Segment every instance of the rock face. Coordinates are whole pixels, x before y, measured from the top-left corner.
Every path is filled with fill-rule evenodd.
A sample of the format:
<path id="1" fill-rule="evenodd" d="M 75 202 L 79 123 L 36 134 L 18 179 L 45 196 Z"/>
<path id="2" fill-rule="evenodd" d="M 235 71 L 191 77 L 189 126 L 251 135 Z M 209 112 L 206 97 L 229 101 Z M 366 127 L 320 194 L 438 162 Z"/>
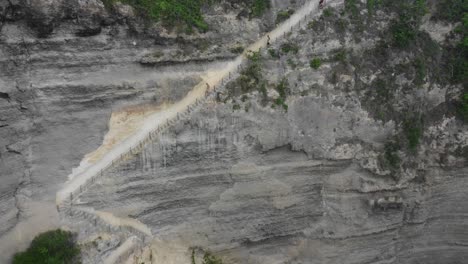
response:
<path id="1" fill-rule="evenodd" d="M 74 167 L 78 166 L 84 155 L 97 149 L 107 132 L 112 112 L 128 112 L 130 117 L 178 101 L 199 81 L 202 73 L 218 68 L 226 60 L 234 56 L 230 48 L 245 45 L 257 37 L 268 25 L 260 25 L 259 19 L 236 19 L 233 9 L 213 9 L 205 16 L 214 29 L 206 34 L 179 35 L 157 28 L 146 28 L 132 17 L 132 8 L 122 6 L 113 14 L 109 14 L 100 1 L 13 1 L 1 2 L 0 17 L 0 180 L 0 263 L 4 263 L 13 253 L 26 246 L 36 233 L 58 227 L 59 219 L 55 207 L 55 194 Z M 156 64 L 148 66 L 142 63 L 146 57 L 160 58 Z M 192 54 L 191 59 L 184 59 L 188 54 Z"/>
<path id="2" fill-rule="evenodd" d="M 90 187 L 74 200 L 74 206 L 94 212 L 110 221 L 147 228 L 150 236 L 116 226 L 103 228 L 97 218 L 83 213 L 59 216 L 55 209 L 55 193 L 84 156 L 98 148 L 109 128 L 121 125 L 119 117 L 139 116 L 182 98 L 206 72 L 222 68 L 225 62 L 236 56 L 234 49 L 245 46 L 273 27 L 278 11 L 299 8 L 305 1 L 272 1 L 272 7 L 261 20 L 244 18 L 240 1 L 226 1 L 205 10 L 206 20 L 213 30 L 204 34 L 176 35 L 156 25 L 147 27 L 140 23 L 131 7 L 117 3 L 111 15 L 100 1 L 36 1 L 12 2 L 2 7 L 10 15 L 1 22 L 0 63 L 0 263 L 6 262 L 13 252 L 23 247 L 36 233 L 62 224 L 78 232 L 85 263 L 101 263 L 116 258 L 116 252 L 126 252 L 120 260 L 141 263 L 190 263 L 191 251 L 209 251 L 231 263 L 461 263 L 468 257 L 467 178 L 468 129 L 452 109 L 461 87 L 445 80 L 439 66 L 445 63 L 444 45 L 451 41 L 450 34 L 420 31 L 415 45 L 404 51 L 390 46 L 387 34 L 396 10 L 380 10 L 373 16 L 364 3 L 357 3 L 358 14 L 348 6 L 327 10 L 322 17 L 296 30 L 260 53 L 260 72 L 254 74 L 260 87 L 242 91 L 242 78 L 229 84 L 212 100 L 190 116 L 182 119 L 135 155 L 108 170 Z M 416 66 L 418 57 L 427 58 L 423 77 Z M 412 148 L 411 131 L 421 131 L 416 148 Z M 314 58 L 321 62 L 317 70 L 310 66 Z M 433 21 L 425 17 L 422 31 Z"/>

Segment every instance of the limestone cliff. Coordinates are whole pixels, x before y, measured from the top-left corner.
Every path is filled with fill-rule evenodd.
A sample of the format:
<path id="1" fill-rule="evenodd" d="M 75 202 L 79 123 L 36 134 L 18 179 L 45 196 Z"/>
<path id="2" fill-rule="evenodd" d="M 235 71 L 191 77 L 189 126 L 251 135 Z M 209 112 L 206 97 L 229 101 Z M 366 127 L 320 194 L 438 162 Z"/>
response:
<path id="1" fill-rule="evenodd" d="M 0 250 L 4 263 L 12 251 L 22 247 L 37 232 L 61 225 L 78 231 L 85 263 L 190 263 L 190 254 L 209 250 L 228 263 L 461 263 L 468 257 L 467 176 L 468 131 L 457 108 L 466 80 L 453 80 L 453 72 L 448 71 L 452 50 L 458 38 L 455 22 L 438 17 L 441 8 L 436 1 L 427 1 L 424 13 L 416 1 L 349 1 L 310 15 L 306 23 L 299 24 L 250 58 L 238 75 L 217 91 L 215 96 L 177 121 L 129 156 L 108 169 L 77 197 L 72 197 L 72 210 L 56 213 L 55 194 L 78 163 L 93 162 L 144 124 L 147 117 L 182 99 L 206 74 L 214 73 L 235 57 L 239 47 L 246 47 L 277 26 L 278 17 L 287 16 L 287 9 L 299 11 L 306 1 L 274 1 L 264 17 L 251 19 L 243 16 L 241 1 L 222 1 L 203 10 L 211 31 L 189 35 L 171 32 L 158 24 L 149 26 L 142 22 L 129 6 L 119 5 L 111 12 L 99 1 L 11 1 L 2 5 L 0 55 L 0 182 Z M 406 23 L 414 27 L 409 43 L 403 43 L 399 20 L 411 13 Z"/>

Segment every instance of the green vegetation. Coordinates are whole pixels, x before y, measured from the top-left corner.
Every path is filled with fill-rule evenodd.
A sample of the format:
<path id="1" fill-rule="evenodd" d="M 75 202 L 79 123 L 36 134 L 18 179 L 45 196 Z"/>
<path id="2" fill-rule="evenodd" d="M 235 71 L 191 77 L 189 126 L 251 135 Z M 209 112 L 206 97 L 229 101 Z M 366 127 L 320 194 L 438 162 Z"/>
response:
<path id="1" fill-rule="evenodd" d="M 222 264 L 222 260 L 211 254 L 207 252 L 204 256 L 203 259 L 203 263 L 201 264 Z"/>
<path id="2" fill-rule="evenodd" d="M 176 26 L 185 28 L 188 33 L 192 31 L 194 27 L 202 31 L 207 31 L 208 27 L 202 15 L 201 10 L 202 5 L 207 3 L 210 0 L 135 0 L 102 0 L 107 7 L 110 7 L 112 3 L 119 1 L 123 3 L 128 4 L 135 8 L 139 14 L 148 19 L 155 21 L 162 21 L 165 26 L 172 27 Z"/>
<path id="3" fill-rule="evenodd" d="M 416 31 L 414 27 L 406 21 L 405 20 L 401 20 L 399 21 L 394 23 L 391 28 L 392 34 L 393 34 L 394 44 L 397 47 L 404 48 L 408 46 L 414 40 L 416 35 Z"/>
<path id="4" fill-rule="evenodd" d="M 456 43 L 454 47 L 447 49 L 448 65 L 451 71 L 450 77 L 452 82 L 458 84 L 463 84 L 464 90 L 457 104 L 457 111 L 463 121 L 468 122 L 468 44 L 468 1 L 464 0 L 443 0 L 438 5 L 437 11 L 433 18 L 439 20 L 455 23 L 460 23 L 460 25 L 453 31 L 455 39 L 459 39 L 458 43 Z"/>
<path id="5" fill-rule="evenodd" d="M 255 90 L 259 90 L 266 99 L 267 93 L 265 80 L 263 78 L 262 68 L 261 61 L 261 54 L 258 52 L 253 52 L 249 51 L 247 55 L 248 61 L 247 66 L 241 70 L 239 78 L 234 82 L 228 86 L 229 96 L 232 97 L 247 93 Z"/>
<path id="6" fill-rule="evenodd" d="M 359 18 L 359 14 L 360 14 L 358 5 L 358 1 L 356 0 L 349 0 L 345 1 L 345 12 L 351 15 L 351 18 L 355 19 Z"/>
<path id="7" fill-rule="evenodd" d="M 335 54 L 333 58 L 334 61 L 338 61 L 344 63 L 347 61 L 347 53 L 346 49 L 342 48 L 344 49 L 338 49 Z"/>
<path id="8" fill-rule="evenodd" d="M 291 15 L 294 14 L 294 10 L 290 9 L 281 11 L 280 10 L 277 14 L 276 23 L 277 24 L 281 23 L 290 18 Z"/>
<path id="9" fill-rule="evenodd" d="M 369 16 L 373 16 L 377 7 L 378 7 L 382 4 L 382 0 L 367 0 L 367 8 Z"/>
<path id="10" fill-rule="evenodd" d="M 203 257 L 203 262 L 200 264 L 223 264 L 222 260 L 220 259 L 208 252 L 206 252 Z M 191 264 L 196 264 L 195 257 L 195 250 L 192 250 L 191 259 Z"/>
<path id="11" fill-rule="evenodd" d="M 317 21 L 313 20 L 311 21 L 307 24 L 307 28 L 309 29 L 313 29 L 318 25 Z"/>
<path id="12" fill-rule="evenodd" d="M 460 36 L 460 41 L 453 50 L 451 55 L 451 61 L 450 63 L 453 68 L 453 73 L 452 77 L 453 81 L 457 83 L 462 82 L 464 83 L 465 87 L 468 86 L 467 81 L 468 83 L 468 12 L 461 19 L 462 23 L 456 30 Z"/>
<path id="13" fill-rule="evenodd" d="M 205 5 L 210 5 L 219 1 L 215 0 L 102 0 L 103 4 L 109 9 L 112 9 L 112 4 L 116 2 L 121 2 L 130 5 L 137 11 L 140 16 L 153 21 L 162 21 L 165 26 L 172 27 L 185 28 L 186 32 L 189 33 L 193 32 L 193 28 L 196 28 L 201 31 L 204 32 L 208 30 L 208 26 L 203 17 L 200 9 Z M 242 0 L 250 9 L 250 16 L 255 17 L 261 16 L 270 6 L 270 0 Z"/>
<path id="14" fill-rule="evenodd" d="M 240 54 L 244 51 L 244 47 L 242 46 L 238 46 L 231 48 L 230 52 L 231 50 L 231 52 L 236 54 Z"/>
<path id="15" fill-rule="evenodd" d="M 385 149 L 384 155 L 387 166 L 388 165 L 392 168 L 397 168 L 399 165 L 401 161 L 400 156 L 399 158 L 398 152 L 400 149 L 400 145 L 396 142 L 390 141 L 385 144 L 384 151 Z"/>
<path id="16" fill-rule="evenodd" d="M 405 48 L 409 46 L 415 39 L 418 33 L 418 29 L 420 21 L 423 15 L 427 13 L 426 0 L 417 0 L 411 3 L 396 1 L 399 3 L 392 3 L 395 4 L 400 4 L 399 13 L 399 18 L 392 23 L 391 30 L 393 37 L 393 43 L 395 47 L 401 48 Z"/>
<path id="17" fill-rule="evenodd" d="M 295 61 L 291 58 L 288 58 L 287 63 L 292 69 L 296 69 L 297 65 Z"/>
<path id="18" fill-rule="evenodd" d="M 297 54 L 299 50 L 299 46 L 297 44 L 289 43 L 285 43 L 281 45 L 281 51 L 284 53 L 288 53 L 293 52 L 291 53 Z"/>
<path id="19" fill-rule="evenodd" d="M 382 103 L 382 104 L 391 99 L 392 95 L 392 93 L 388 86 L 387 85 L 386 81 L 383 79 L 379 78 L 375 80 L 373 84 L 375 88 L 376 92 L 376 98 L 378 102 Z"/>
<path id="20" fill-rule="evenodd" d="M 459 22 L 462 18 L 468 11 L 468 1 L 464 0 L 442 0 L 438 2 L 437 11 L 434 16 L 435 19 L 444 20 L 450 22 Z"/>
<path id="21" fill-rule="evenodd" d="M 289 93 L 288 80 L 285 78 L 283 78 L 280 82 L 275 88 L 276 90 L 279 94 L 279 98 L 276 99 L 275 102 L 276 105 L 281 106 L 287 111 L 288 110 L 288 106 L 285 102 L 288 94 Z"/>
<path id="22" fill-rule="evenodd" d="M 463 120 L 468 123 L 468 92 L 464 92 L 461 98 L 461 102 L 458 108 L 458 110 Z"/>
<path id="23" fill-rule="evenodd" d="M 344 19 L 340 18 L 339 17 L 335 24 L 336 29 L 338 34 L 343 34 L 345 33 L 348 26 L 348 22 Z"/>
<path id="24" fill-rule="evenodd" d="M 310 65 L 313 69 L 317 69 L 320 68 L 320 67 L 322 63 L 320 58 L 315 58 L 310 61 Z"/>
<path id="25" fill-rule="evenodd" d="M 415 75 L 414 84 L 418 85 L 418 86 L 423 84 L 426 77 L 426 71 L 427 71 L 425 62 L 423 59 L 419 58 L 416 58 L 414 62 L 414 67 L 416 72 Z"/>
<path id="26" fill-rule="evenodd" d="M 276 59 L 280 58 L 280 56 L 279 52 L 274 49 L 269 49 L 268 52 L 269 53 L 271 57 Z"/>
<path id="27" fill-rule="evenodd" d="M 334 13 L 332 8 L 326 8 L 323 12 L 323 16 L 325 17 L 329 17 L 333 16 Z"/>
<path id="28" fill-rule="evenodd" d="M 258 17 L 264 14 L 265 11 L 270 8 L 271 2 L 270 4 L 270 0 L 253 0 L 251 6 L 250 4 L 251 15 L 255 17 Z"/>
<path id="29" fill-rule="evenodd" d="M 422 135 L 423 130 L 421 125 L 419 121 L 415 119 L 410 119 L 405 122 L 403 127 L 408 143 L 408 147 L 411 151 L 415 151 L 420 142 L 420 139 Z"/>
<path id="30" fill-rule="evenodd" d="M 61 230 L 55 230 L 40 234 L 34 238 L 29 247 L 25 252 L 17 253 L 13 259 L 13 264 L 71 264 L 80 263 L 79 258 L 80 250 L 74 242 L 73 234 L 69 232 Z"/>

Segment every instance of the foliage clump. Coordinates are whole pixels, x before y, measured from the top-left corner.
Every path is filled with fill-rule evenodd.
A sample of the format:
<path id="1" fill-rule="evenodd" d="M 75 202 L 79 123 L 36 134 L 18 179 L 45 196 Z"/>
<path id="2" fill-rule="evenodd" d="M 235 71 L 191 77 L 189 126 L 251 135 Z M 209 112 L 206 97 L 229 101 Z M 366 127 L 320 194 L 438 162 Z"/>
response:
<path id="1" fill-rule="evenodd" d="M 79 247 L 75 243 L 73 234 L 69 232 L 58 229 L 59 230 L 50 231 L 40 234 L 34 238 L 29 247 L 26 251 L 15 254 L 13 260 L 13 264 L 74 264 L 81 263 L 79 259 L 80 251 Z"/>
<path id="2" fill-rule="evenodd" d="M 259 17 L 263 15 L 267 9 L 271 8 L 271 4 L 270 0 L 253 0 L 250 6 L 251 15 L 255 17 Z"/>
<path id="3" fill-rule="evenodd" d="M 394 169 L 398 167 L 401 161 L 398 151 L 400 150 L 400 146 L 397 142 L 391 141 L 386 143 L 384 148 L 385 150 L 384 155 L 385 159 L 385 163 Z"/>
<path id="4" fill-rule="evenodd" d="M 421 123 L 416 119 L 408 119 L 404 124 L 403 128 L 408 142 L 408 146 L 409 150 L 413 151 L 417 151 L 416 150 L 420 142 L 420 137 L 421 139 L 423 131 L 422 128 Z"/>
<path id="5" fill-rule="evenodd" d="M 435 19 L 442 20 L 450 22 L 459 22 L 464 15 L 468 12 L 468 1 L 464 0 L 440 0 L 437 7 L 437 11 L 434 15 L 433 18 Z"/>
<path id="6" fill-rule="evenodd" d="M 290 18 L 293 13 L 294 15 L 294 10 L 290 9 L 287 10 L 279 11 L 277 14 L 276 20 L 276 24 L 279 24 L 285 21 Z"/>
<path id="7" fill-rule="evenodd" d="M 216 0 L 102 0 L 105 6 L 109 9 L 111 9 L 113 3 L 120 2 L 131 6 L 143 17 L 153 21 L 161 21 L 165 26 L 172 27 L 179 27 L 184 28 L 190 34 L 195 27 L 202 32 L 208 31 L 208 25 L 205 20 L 202 13 L 202 7 L 205 5 L 210 5 L 218 1 Z M 249 7 L 251 16 L 256 17 L 263 15 L 266 10 L 271 6 L 270 0 L 244 0 L 243 2 Z"/>
<path id="8" fill-rule="evenodd" d="M 283 78 L 280 82 L 275 88 L 279 95 L 279 97 L 275 100 L 275 104 L 279 106 L 282 106 L 286 111 L 288 110 L 288 106 L 285 102 L 288 94 L 289 93 L 288 80 L 285 78 Z"/>
<path id="9" fill-rule="evenodd" d="M 311 68 L 316 69 L 320 68 L 320 67 L 322 63 L 320 58 L 315 58 L 311 60 L 310 63 Z"/>
<path id="10" fill-rule="evenodd" d="M 460 105 L 458 108 L 458 110 L 463 120 L 464 121 L 468 123 L 468 92 L 466 92 L 462 95 Z"/>
<path id="11" fill-rule="evenodd" d="M 203 257 L 203 262 L 200 264 L 223 264 L 222 260 L 219 258 L 215 256 L 208 252 L 205 252 L 204 256 Z M 192 264 L 196 264 L 195 257 L 195 252 L 196 251 L 192 250 L 192 254 L 191 259 Z"/>
<path id="12" fill-rule="evenodd" d="M 403 2 L 398 10 L 399 10 L 398 19 L 394 21 L 391 27 L 391 31 L 393 36 L 393 43 L 395 47 L 401 48 L 405 48 L 409 46 L 415 39 L 418 33 L 418 29 L 420 21 L 422 17 L 427 11 L 426 0 L 417 0 L 411 3 L 407 3 Z"/>
<path id="13" fill-rule="evenodd" d="M 425 62 L 422 58 L 418 58 L 414 60 L 415 76 L 414 83 L 419 86 L 423 84 L 426 77 L 426 71 L 427 71 Z"/>
<path id="14" fill-rule="evenodd" d="M 242 46 L 238 46 L 231 48 L 230 52 L 231 51 L 232 53 L 239 54 L 243 53 L 244 49 L 244 47 Z"/>
<path id="15" fill-rule="evenodd" d="M 297 44 L 291 43 L 285 43 L 281 45 L 281 51 L 284 53 L 292 53 L 297 54 L 299 51 L 299 46 Z"/>
<path id="16" fill-rule="evenodd" d="M 189 34 L 195 27 L 201 31 L 208 31 L 208 26 L 203 17 L 201 11 L 202 5 L 212 1 L 206 0 L 131 0 L 104 0 L 105 5 L 109 6 L 113 3 L 118 1 L 131 6 L 142 16 L 153 21 L 161 21 L 165 26 L 172 27 L 177 26 L 181 27 L 185 26 Z"/>
<path id="17" fill-rule="evenodd" d="M 268 51 L 269 55 L 273 58 L 278 59 L 280 58 L 280 55 L 278 51 L 274 49 L 269 49 Z"/>

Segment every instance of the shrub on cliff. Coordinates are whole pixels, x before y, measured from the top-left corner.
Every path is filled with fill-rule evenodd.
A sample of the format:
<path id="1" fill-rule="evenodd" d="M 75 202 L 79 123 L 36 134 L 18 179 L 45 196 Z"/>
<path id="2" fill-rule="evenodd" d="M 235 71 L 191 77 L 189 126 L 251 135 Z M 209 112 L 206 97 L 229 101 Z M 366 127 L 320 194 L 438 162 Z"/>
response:
<path id="1" fill-rule="evenodd" d="M 204 0 L 163 0 L 157 1 L 141 0 L 117 0 L 124 3 L 130 5 L 140 14 L 149 19 L 156 21 L 162 21 L 165 25 L 170 27 L 179 26 L 186 26 L 187 31 L 191 31 L 193 27 L 197 28 L 202 31 L 208 30 L 208 26 L 203 17 L 201 10 L 202 5 L 208 1 Z M 103 0 L 104 4 L 109 8 L 116 0 Z"/>
<path id="2" fill-rule="evenodd" d="M 316 69 L 320 68 L 320 67 L 322 63 L 320 58 L 315 58 L 311 60 L 310 63 L 310 67 L 314 69 Z"/>
<path id="3" fill-rule="evenodd" d="M 26 251 L 15 254 L 13 260 L 13 264 L 74 264 L 81 263 L 79 259 L 80 251 L 79 247 L 75 243 L 73 234 L 70 232 L 59 230 L 50 231 L 40 234 L 34 238 L 29 247 Z"/>

